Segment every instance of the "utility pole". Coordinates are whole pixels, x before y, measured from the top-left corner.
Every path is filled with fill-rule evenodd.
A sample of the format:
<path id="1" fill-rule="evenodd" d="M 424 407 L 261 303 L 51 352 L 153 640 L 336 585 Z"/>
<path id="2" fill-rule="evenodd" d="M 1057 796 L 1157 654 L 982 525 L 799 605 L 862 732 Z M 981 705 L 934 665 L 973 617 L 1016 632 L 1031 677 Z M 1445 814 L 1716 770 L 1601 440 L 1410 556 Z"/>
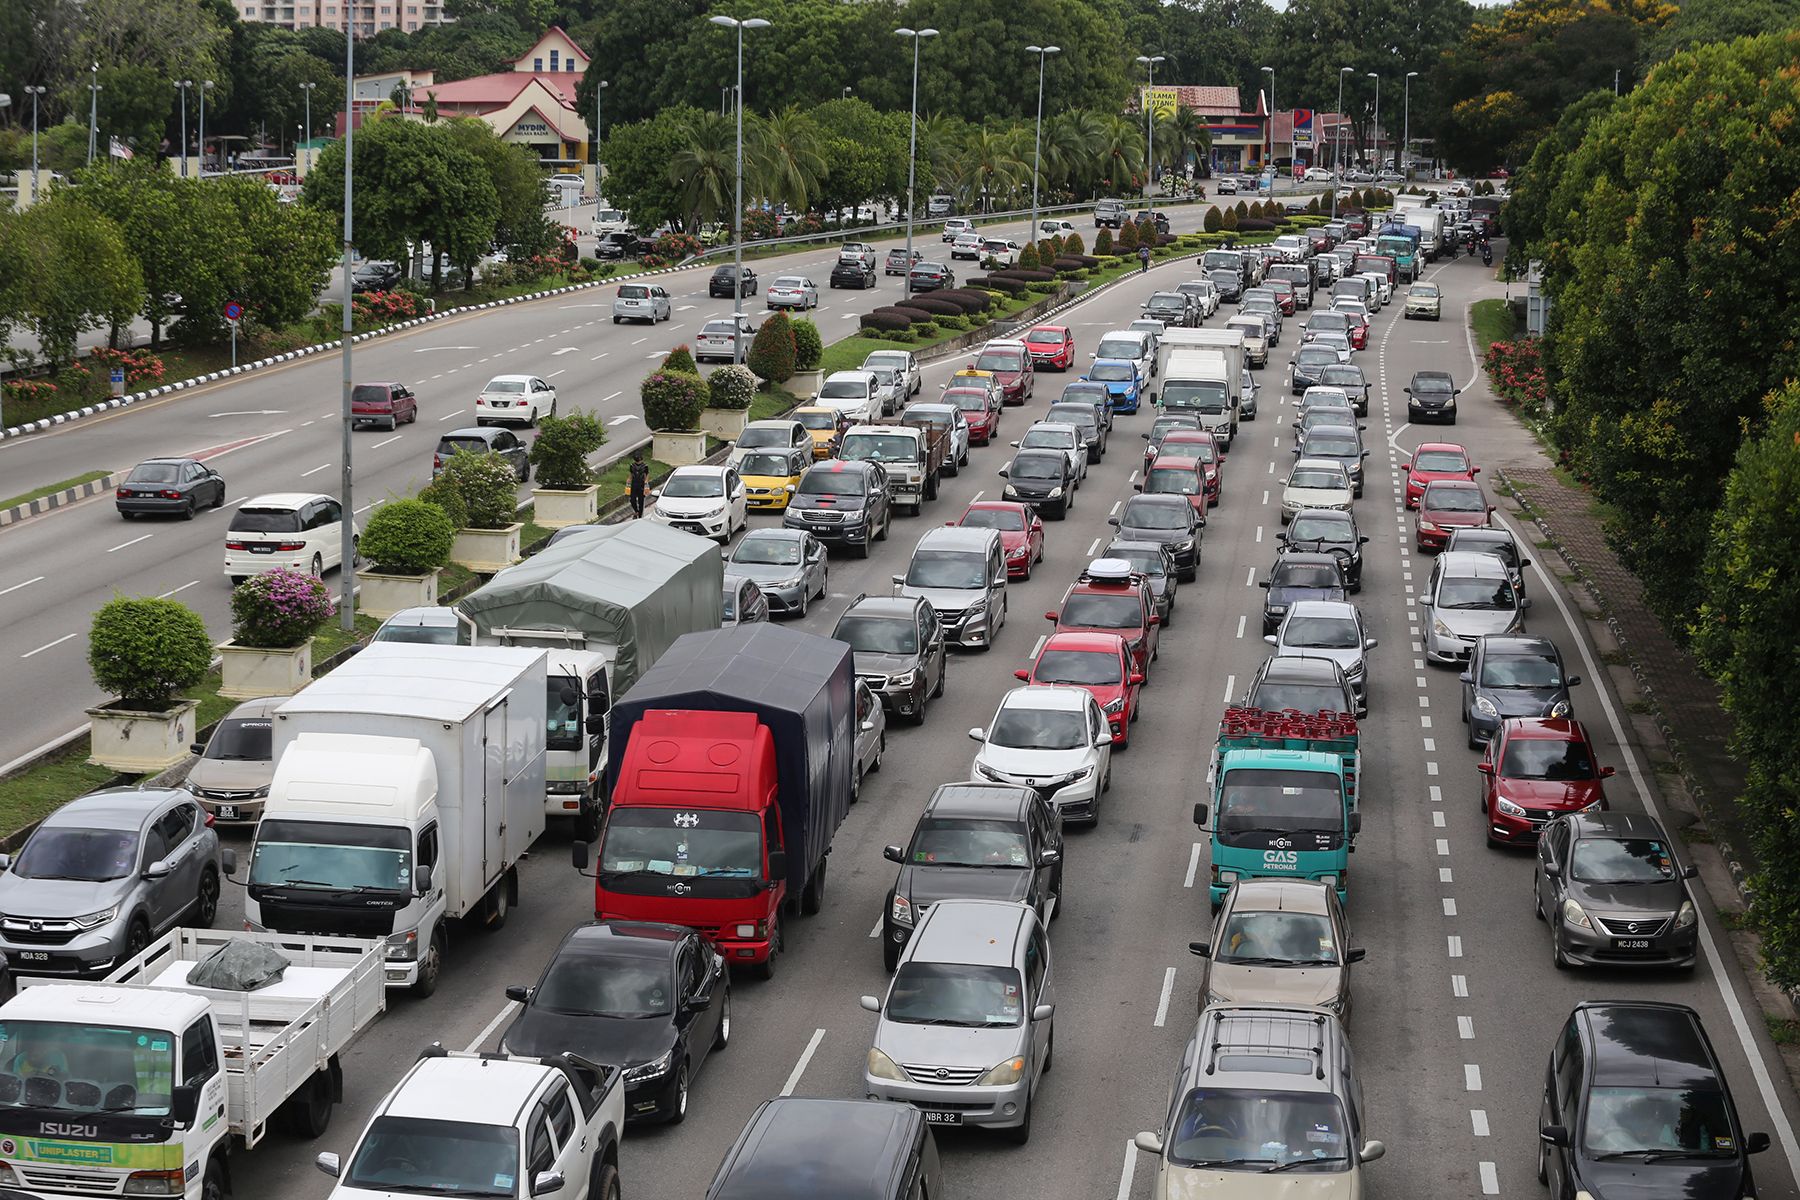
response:
<path id="1" fill-rule="evenodd" d="M 1148 203 L 1154 204 L 1154 158 L 1153 135 L 1154 109 L 1150 93 L 1154 88 L 1154 70 L 1156 64 L 1165 61 L 1165 57 L 1161 55 L 1148 56 L 1138 55 L 1136 61 L 1147 66 L 1147 86 L 1145 94 L 1146 136 L 1146 182 L 1152 199 Z M 1037 236 L 1034 230 L 1033 237 Z"/>
<path id="2" fill-rule="evenodd" d="M 200 81 L 197 85 L 199 92 L 198 148 L 197 174 L 202 180 L 205 175 L 205 129 L 206 95 L 216 84 L 209 79 Z"/>
<path id="3" fill-rule="evenodd" d="M 45 94 L 47 88 L 41 86 L 28 86 L 23 90 L 32 97 L 33 114 L 32 119 L 32 199 L 34 204 L 38 198 L 40 189 L 38 144 L 39 128 L 39 98 Z"/>
<path id="4" fill-rule="evenodd" d="M 310 98 L 317 85 L 311 82 L 304 82 L 299 85 L 303 92 L 305 103 L 305 118 L 304 125 L 305 141 L 307 148 L 306 168 L 309 175 L 313 164 L 313 152 L 310 146 L 311 136 Z"/>
<path id="5" fill-rule="evenodd" d="M 1269 85 L 1268 146 L 1266 152 L 1266 165 L 1270 179 L 1270 195 L 1273 196 L 1276 186 L 1274 173 L 1275 169 L 1273 146 L 1273 132 L 1276 110 L 1275 87 L 1276 83 L 1275 68 L 1264 65 L 1261 70 L 1269 75 Z"/>
<path id="6" fill-rule="evenodd" d="M 192 81 L 183 79 L 173 83 L 179 94 L 180 118 L 180 143 L 179 147 L 180 165 L 180 174 L 185 179 L 188 174 L 188 166 L 186 130 L 186 93 L 188 88 L 193 86 Z"/>
<path id="7" fill-rule="evenodd" d="M 95 158 L 97 142 L 97 96 L 102 87 L 97 82 L 98 63 L 94 62 L 91 67 L 90 96 L 90 133 L 88 145 L 87 162 L 90 166 Z"/>
<path id="8" fill-rule="evenodd" d="M 938 36 L 936 28 L 913 29 L 903 27 L 894 31 L 896 35 L 912 38 L 914 51 L 910 118 L 908 182 L 906 202 L 907 223 L 906 253 L 903 297 L 912 295 L 911 274 L 913 266 L 914 216 L 916 189 L 916 169 L 918 81 L 920 46 L 923 39 Z"/>
<path id="9" fill-rule="evenodd" d="M 1403 141 L 1397 165 L 1403 175 L 1407 173 L 1406 161 L 1410 156 L 1410 80 L 1420 73 L 1412 70 L 1405 75 L 1403 110 Z"/>
<path id="10" fill-rule="evenodd" d="M 609 86 L 609 81 L 602 79 L 597 81 L 595 93 L 595 112 L 592 139 L 592 156 L 595 167 L 596 199 L 596 220 L 602 206 L 601 187 L 603 170 L 599 152 L 601 133 L 601 107 L 604 90 Z"/>
<path id="11" fill-rule="evenodd" d="M 346 634 L 354 630 L 356 537 L 354 531 L 352 433 L 352 351 L 353 329 L 352 293 L 353 221 L 353 180 L 352 157 L 355 122 L 354 47 L 354 14 L 347 11 L 345 26 L 346 35 L 343 232 L 343 290 L 341 324 L 342 380 L 341 513 L 340 624 Z"/>
<path id="12" fill-rule="evenodd" d="M 1342 167 L 1342 133 L 1344 121 L 1343 104 L 1343 90 L 1344 76 L 1353 72 L 1354 68 L 1346 66 L 1341 68 L 1338 74 L 1338 99 L 1335 115 L 1336 123 L 1333 157 L 1332 218 L 1336 219 L 1338 194 L 1344 182 Z"/>
<path id="13" fill-rule="evenodd" d="M 1027 52 L 1037 54 L 1040 59 L 1040 76 L 1038 94 L 1036 128 L 1034 139 L 1034 160 L 1032 188 L 1032 209 L 1029 240 L 1035 241 L 1038 235 L 1038 220 L 1039 186 L 1041 174 L 1041 139 L 1045 64 L 1049 55 L 1060 53 L 1060 47 L 1031 45 L 1026 48 Z"/>
<path id="14" fill-rule="evenodd" d="M 743 343 L 742 265 L 743 173 L 743 34 L 746 29 L 768 28 L 771 22 L 760 18 L 741 19 L 717 15 L 708 19 L 714 24 L 735 29 L 737 33 L 737 51 L 736 56 L 737 78 L 735 94 L 736 104 L 736 156 L 734 222 L 734 346 L 733 363 L 745 362 L 746 349 Z"/>

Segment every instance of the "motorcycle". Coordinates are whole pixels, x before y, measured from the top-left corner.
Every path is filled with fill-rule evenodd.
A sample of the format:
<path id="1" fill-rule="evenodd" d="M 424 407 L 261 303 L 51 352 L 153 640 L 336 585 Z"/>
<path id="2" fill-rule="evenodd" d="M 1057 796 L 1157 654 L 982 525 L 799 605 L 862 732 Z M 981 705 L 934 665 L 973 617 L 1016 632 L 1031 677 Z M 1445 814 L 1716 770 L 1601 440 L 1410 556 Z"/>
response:
<path id="1" fill-rule="evenodd" d="M 1483 244 L 1481 248 L 1481 252 L 1484 266 L 1491 267 L 1493 259 L 1491 245 Z"/>

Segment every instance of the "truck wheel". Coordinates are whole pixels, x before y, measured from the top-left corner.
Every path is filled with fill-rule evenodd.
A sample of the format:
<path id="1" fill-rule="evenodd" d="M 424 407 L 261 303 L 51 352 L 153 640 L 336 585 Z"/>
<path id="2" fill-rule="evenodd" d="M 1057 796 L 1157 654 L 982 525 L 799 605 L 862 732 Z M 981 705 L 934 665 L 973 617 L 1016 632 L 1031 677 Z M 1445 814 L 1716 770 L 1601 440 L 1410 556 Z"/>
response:
<path id="1" fill-rule="evenodd" d="M 776 959 L 783 947 L 784 937 L 779 919 L 770 933 L 770 951 L 763 962 L 752 964 L 750 972 L 754 978 L 767 982 L 775 977 Z"/>
<path id="2" fill-rule="evenodd" d="M 486 929 L 491 932 L 503 928 L 507 921 L 512 905 L 516 900 L 517 879 L 515 871 L 509 870 L 497 883 L 489 894 L 487 901 L 487 918 L 485 924 Z"/>
<path id="3" fill-rule="evenodd" d="M 300 1091 L 283 1106 L 282 1113 L 289 1132 L 297 1136 L 310 1139 L 322 1136 L 329 1128 L 333 1107 L 332 1093 L 328 1071 L 320 1071 L 312 1076 Z"/>
<path id="4" fill-rule="evenodd" d="M 420 999 L 428 998 L 436 991 L 441 975 L 446 945 L 444 930 L 441 923 L 433 933 L 426 957 L 420 961 L 418 975 L 411 989 L 414 996 Z"/>
<path id="5" fill-rule="evenodd" d="M 227 1195 L 224 1172 L 217 1162 L 213 1161 L 208 1164 L 204 1174 L 200 1200 L 223 1200 Z"/>
<path id="6" fill-rule="evenodd" d="M 598 1169 L 593 1187 L 590 1190 L 590 1195 L 596 1200 L 621 1200 L 621 1192 L 619 1172 L 612 1163 L 601 1164 Z"/>
<path id="7" fill-rule="evenodd" d="M 826 883 L 827 861 L 821 860 L 817 870 L 802 893 L 800 907 L 802 915 L 817 915 L 822 909 Z"/>

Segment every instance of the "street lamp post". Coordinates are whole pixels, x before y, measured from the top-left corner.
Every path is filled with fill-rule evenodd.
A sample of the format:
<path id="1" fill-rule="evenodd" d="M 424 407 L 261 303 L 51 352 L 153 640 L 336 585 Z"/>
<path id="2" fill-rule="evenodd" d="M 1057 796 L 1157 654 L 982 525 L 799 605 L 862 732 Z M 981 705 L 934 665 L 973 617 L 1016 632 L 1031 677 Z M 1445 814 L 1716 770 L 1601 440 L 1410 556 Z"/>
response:
<path id="1" fill-rule="evenodd" d="M 917 111 L 920 47 L 923 39 L 939 36 L 935 28 L 914 29 L 902 27 L 894 31 L 896 35 L 912 39 L 914 52 L 910 117 L 908 185 L 906 203 L 907 236 L 903 295 L 910 295 L 913 254 L 916 184 Z"/>
<path id="2" fill-rule="evenodd" d="M 1154 86 L 1154 70 L 1156 64 L 1165 61 L 1165 55 L 1138 55 L 1135 61 L 1147 67 L 1147 86 L 1145 96 L 1146 130 L 1146 183 L 1152 197 L 1154 197 L 1154 157 L 1153 134 L 1154 108 L 1151 97 Z"/>
<path id="3" fill-rule="evenodd" d="M 602 79 L 597 81 L 595 93 L 595 115 L 592 136 L 592 155 L 595 167 L 596 221 L 603 204 L 601 196 L 603 171 L 599 150 L 601 135 L 601 108 L 603 92 L 609 87 L 609 81 Z"/>
<path id="4" fill-rule="evenodd" d="M 339 615 L 341 628 L 347 633 L 354 630 L 356 575 L 356 538 L 354 530 L 352 432 L 354 427 L 352 401 L 353 285 L 353 138 L 355 126 L 354 15 L 346 10 L 345 30 L 346 43 L 343 182 L 343 288 L 341 320 L 341 479 L 342 507 Z"/>
<path id="5" fill-rule="evenodd" d="M 1040 56 L 1040 73 L 1037 108 L 1036 132 L 1034 138 L 1034 158 L 1031 219 L 1029 240 L 1036 240 L 1038 233 L 1038 218 L 1039 188 L 1041 173 L 1041 142 L 1043 98 L 1046 60 L 1049 55 L 1060 53 L 1060 47 L 1028 45 L 1026 51 Z"/>
<path id="6" fill-rule="evenodd" d="M 311 137 L 310 98 L 317 85 L 312 82 L 304 82 L 299 85 L 302 91 L 305 103 L 304 138 L 304 143 L 306 147 L 306 168 L 309 175 L 313 162 L 313 151 L 310 145 Z"/>
<path id="7" fill-rule="evenodd" d="M 1354 68 L 1347 66 L 1340 68 L 1338 75 L 1338 99 L 1335 113 L 1336 127 L 1334 131 L 1333 167 L 1334 183 L 1332 189 L 1332 216 L 1335 220 L 1337 213 L 1337 196 L 1344 181 L 1341 162 L 1343 115 L 1343 84 L 1345 75 L 1353 72 Z"/>
<path id="8" fill-rule="evenodd" d="M 98 62 L 91 64 L 90 97 L 90 133 L 88 145 L 87 162 L 90 166 L 95 158 L 97 143 L 97 96 L 102 87 L 97 83 Z"/>
<path id="9" fill-rule="evenodd" d="M 1275 190 L 1273 129 L 1275 120 L 1276 107 L 1275 90 L 1276 81 L 1275 68 L 1264 66 L 1259 69 L 1269 76 L 1269 89 L 1268 144 L 1266 150 L 1266 166 L 1270 176 L 1270 191 L 1271 197 Z"/>
<path id="10" fill-rule="evenodd" d="M 734 363 L 743 363 L 745 356 L 743 341 L 742 271 L 743 163 L 743 132 L 742 128 L 743 104 L 743 34 L 746 29 L 767 28 L 771 22 L 760 18 L 741 19 L 716 15 L 709 19 L 716 25 L 733 28 L 737 31 L 735 108 L 736 112 L 736 173 L 734 219 Z"/>
<path id="11" fill-rule="evenodd" d="M 198 157 L 197 172 L 200 179 L 205 177 L 205 129 L 206 93 L 215 87 L 215 82 L 209 79 L 200 81 L 196 85 L 199 92 L 198 137 Z"/>
<path id="12" fill-rule="evenodd" d="M 38 112 L 39 98 L 45 94 L 46 90 L 45 86 L 28 86 L 23 90 L 32 97 L 32 198 L 35 203 L 39 193 Z"/>
<path id="13" fill-rule="evenodd" d="M 1374 173 L 1376 182 L 1379 183 L 1384 163 L 1384 156 L 1381 146 L 1379 115 L 1380 76 L 1377 72 L 1371 71 L 1366 76 L 1375 80 L 1375 99 L 1372 135 L 1374 144 L 1376 163 Z"/>
<path id="14" fill-rule="evenodd" d="M 1403 174 L 1407 171 L 1405 164 L 1406 160 L 1411 157 L 1410 150 L 1410 81 L 1420 73 L 1416 71 L 1410 71 L 1405 75 L 1403 110 L 1403 141 L 1400 153 L 1400 169 Z"/>
<path id="15" fill-rule="evenodd" d="M 186 97 L 187 89 L 193 86 L 192 81 L 183 79 L 173 82 L 179 94 L 180 118 L 180 144 L 179 149 L 181 165 L 180 174 L 184 178 L 188 175 L 186 130 Z"/>
<path id="16" fill-rule="evenodd" d="M 841 99 L 846 100 L 849 98 L 853 90 L 852 86 L 844 86 L 841 90 Z"/>

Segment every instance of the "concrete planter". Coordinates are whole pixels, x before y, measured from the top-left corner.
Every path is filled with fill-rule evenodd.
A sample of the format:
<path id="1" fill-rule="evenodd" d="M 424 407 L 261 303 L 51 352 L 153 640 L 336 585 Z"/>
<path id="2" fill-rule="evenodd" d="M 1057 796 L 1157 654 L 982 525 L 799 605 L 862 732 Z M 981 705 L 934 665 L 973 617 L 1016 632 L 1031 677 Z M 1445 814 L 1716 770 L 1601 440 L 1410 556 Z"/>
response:
<path id="1" fill-rule="evenodd" d="M 571 490 L 536 488 L 532 490 L 535 523 L 546 528 L 558 529 L 573 525 L 593 523 L 597 515 L 597 484 L 583 489 Z"/>
<path id="2" fill-rule="evenodd" d="M 186 759 L 197 732 L 197 701 L 181 700 L 162 713 L 120 707 L 125 702 L 117 701 L 86 711 L 91 721 L 89 762 L 123 773 L 150 775 L 167 769 Z"/>
<path id="3" fill-rule="evenodd" d="M 364 570 L 357 575 L 359 612 L 378 620 L 384 620 L 407 608 L 433 606 L 438 603 L 438 572 L 434 571 L 421 575 L 382 574 Z"/>
<path id="4" fill-rule="evenodd" d="M 222 682 L 220 696 L 237 699 L 296 694 L 310 680 L 312 672 L 311 638 L 298 647 L 272 649 L 241 646 L 229 641 L 216 646 L 221 656 Z"/>
<path id="5" fill-rule="evenodd" d="M 809 400 L 821 389 L 824 376 L 823 371 L 814 370 L 810 371 L 796 371 L 782 387 L 803 401 Z"/>
<path id="6" fill-rule="evenodd" d="M 706 445 L 707 433 L 703 430 L 689 431 L 653 431 L 652 457 L 659 462 L 675 467 L 703 462 L 707 454 Z"/>
<path id="7" fill-rule="evenodd" d="M 479 574 L 493 574 L 521 560 L 521 523 L 515 523 L 496 530 L 466 528 L 457 530 L 451 556 L 453 562 Z"/>
<path id="8" fill-rule="evenodd" d="M 742 433 L 748 421 L 748 410 L 707 408 L 701 411 L 699 421 L 700 431 L 726 441 L 735 441 Z"/>

